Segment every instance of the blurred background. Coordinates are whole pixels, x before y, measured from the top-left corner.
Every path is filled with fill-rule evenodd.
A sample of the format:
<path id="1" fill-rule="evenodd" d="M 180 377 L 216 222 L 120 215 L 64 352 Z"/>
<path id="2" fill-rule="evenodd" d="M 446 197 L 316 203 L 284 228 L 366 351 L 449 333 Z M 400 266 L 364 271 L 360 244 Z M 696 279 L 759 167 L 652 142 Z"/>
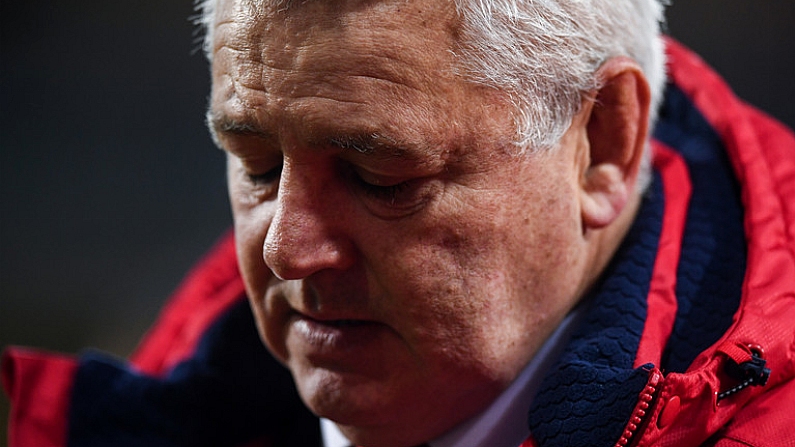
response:
<path id="1" fill-rule="evenodd" d="M 72 354 L 91 346 L 121 356 L 129 355 L 165 300 L 191 266 L 231 224 L 224 184 L 224 159 L 211 143 L 203 124 L 209 76 L 190 17 L 194 15 L 192 1 L 95 0 L 23 1 L 0 0 L 0 345 L 28 345 Z M 669 33 L 698 52 L 726 78 L 739 95 L 793 127 L 795 123 L 795 4 L 789 0 L 681 0 L 668 8 Z M 0 392 L 0 445 L 4 444 L 8 405 L 5 395 Z"/>

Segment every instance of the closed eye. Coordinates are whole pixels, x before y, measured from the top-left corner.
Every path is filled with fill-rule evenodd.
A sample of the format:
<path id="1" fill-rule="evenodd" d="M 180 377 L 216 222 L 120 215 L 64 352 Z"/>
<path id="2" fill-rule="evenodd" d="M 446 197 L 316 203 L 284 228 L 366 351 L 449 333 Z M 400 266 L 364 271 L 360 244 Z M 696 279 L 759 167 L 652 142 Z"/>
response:
<path id="1" fill-rule="evenodd" d="M 356 178 L 358 185 L 365 194 L 369 197 L 393 206 L 397 205 L 404 199 L 404 195 L 412 186 L 410 181 L 405 181 L 392 185 L 380 185 L 369 183 L 357 176 Z"/>
<path id="2" fill-rule="evenodd" d="M 430 199 L 433 188 L 428 187 L 432 184 L 427 178 L 417 177 L 390 176 L 375 173 L 354 165 L 349 165 L 349 184 L 360 196 L 371 211 L 380 216 L 390 218 L 400 217 L 413 213 Z"/>
<path id="3" fill-rule="evenodd" d="M 278 166 L 266 172 L 262 173 L 246 173 L 246 177 L 251 184 L 255 186 L 264 186 L 271 185 L 279 180 L 281 176 L 283 164 L 279 164 Z"/>

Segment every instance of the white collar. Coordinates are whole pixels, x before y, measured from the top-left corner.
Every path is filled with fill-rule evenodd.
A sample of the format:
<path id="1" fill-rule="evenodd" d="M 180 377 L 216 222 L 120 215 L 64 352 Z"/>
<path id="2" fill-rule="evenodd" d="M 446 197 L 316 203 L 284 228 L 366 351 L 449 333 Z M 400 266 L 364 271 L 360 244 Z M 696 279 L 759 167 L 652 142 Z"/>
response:
<path id="1" fill-rule="evenodd" d="M 527 413 L 532 399 L 536 393 L 546 372 L 559 357 L 562 350 L 583 313 L 582 306 L 577 306 L 560 324 L 510 386 L 481 413 L 463 422 L 438 438 L 429 443 L 431 447 L 475 447 L 479 446 L 500 447 L 518 447 L 529 435 Z M 331 420 L 321 419 L 321 430 L 324 447 L 351 447 L 351 443 L 339 430 Z"/>

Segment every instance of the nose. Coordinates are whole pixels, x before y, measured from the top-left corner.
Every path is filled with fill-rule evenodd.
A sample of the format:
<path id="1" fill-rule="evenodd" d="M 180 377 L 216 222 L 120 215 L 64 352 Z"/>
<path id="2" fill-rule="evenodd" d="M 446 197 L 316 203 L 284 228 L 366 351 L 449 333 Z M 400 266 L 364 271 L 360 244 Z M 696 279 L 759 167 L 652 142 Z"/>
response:
<path id="1" fill-rule="evenodd" d="M 263 256 L 266 264 L 276 277 L 285 280 L 302 279 L 322 270 L 331 269 L 344 270 L 352 265 L 354 258 L 353 244 L 347 236 L 350 229 L 345 226 L 350 219 L 345 212 L 345 193 L 332 185 L 334 177 L 318 166 L 290 164 L 285 160 L 280 181 L 276 211 L 266 235 L 263 247 Z"/>

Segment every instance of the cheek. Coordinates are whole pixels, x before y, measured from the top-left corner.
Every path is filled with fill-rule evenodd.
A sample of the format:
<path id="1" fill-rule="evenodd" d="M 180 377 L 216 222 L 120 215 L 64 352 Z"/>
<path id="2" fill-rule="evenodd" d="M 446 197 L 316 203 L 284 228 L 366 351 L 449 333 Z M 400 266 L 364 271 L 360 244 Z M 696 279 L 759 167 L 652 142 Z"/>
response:
<path id="1" fill-rule="evenodd" d="M 270 270 L 266 265 L 263 256 L 263 247 L 273 214 L 273 204 L 264 203 L 254 206 L 249 206 L 235 196 L 235 187 L 230 183 L 230 198 L 232 205 L 237 256 L 240 270 L 260 335 L 264 342 L 277 354 L 282 351 L 273 340 L 272 317 L 266 306 L 265 296 L 270 283 L 274 277 Z"/>
<path id="2" fill-rule="evenodd" d="M 512 298 L 503 269 L 503 251 L 492 238 L 493 233 L 478 225 L 426 225 L 415 233 L 403 233 L 392 240 L 399 243 L 390 244 L 382 239 L 373 251 L 386 254 L 379 260 L 373 260 L 370 269 L 378 292 L 381 311 L 424 363 L 434 370 L 476 370 L 478 375 L 495 376 L 487 365 L 488 359 L 495 354 L 490 337 Z"/>
<path id="3" fill-rule="evenodd" d="M 269 214 L 257 208 L 247 208 L 241 209 L 234 207 L 233 213 L 237 255 L 241 272 L 250 296 L 261 296 L 270 280 L 271 274 L 264 261 L 263 254 L 263 246 L 270 222 Z"/>
<path id="4" fill-rule="evenodd" d="M 442 218 L 415 226 L 416 230 L 400 230 L 392 242 L 382 239 L 372 241 L 376 252 L 387 254 L 371 265 L 379 286 L 393 301 L 387 303 L 398 329 L 425 360 L 440 367 L 467 365 L 496 380 L 510 380 L 535 352 L 568 301 L 564 298 L 571 293 L 565 274 L 570 262 L 565 246 L 571 244 L 577 227 L 572 221 L 573 211 L 569 204 L 547 203 L 534 199 L 537 206 L 530 207 L 517 201 L 501 201 L 501 207 L 464 208 L 466 213 L 447 213 L 437 209 L 436 215 Z"/>
<path id="5" fill-rule="evenodd" d="M 276 209 L 276 203 L 272 201 L 262 201 L 253 196 L 244 179 L 244 175 L 238 159 L 230 155 L 227 159 L 227 171 L 229 198 L 232 210 L 237 253 L 239 264 L 247 289 L 249 296 L 260 296 L 270 279 L 270 274 L 264 262 L 263 255 L 263 247 L 265 239 Z"/>

